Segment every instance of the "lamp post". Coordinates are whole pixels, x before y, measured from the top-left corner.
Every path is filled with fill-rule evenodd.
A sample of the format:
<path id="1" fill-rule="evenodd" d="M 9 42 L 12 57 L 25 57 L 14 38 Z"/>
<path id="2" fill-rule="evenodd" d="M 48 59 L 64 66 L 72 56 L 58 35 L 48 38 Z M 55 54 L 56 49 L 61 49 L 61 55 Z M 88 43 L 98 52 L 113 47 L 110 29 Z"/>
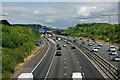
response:
<path id="1" fill-rule="evenodd" d="M 118 60 L 118 78 L 120 78 L 120 62 Z M 120 13 L 118 13 L 117 12 L 118 18 L 119 19 L 120 15 Z M 118 55 L 120 58 L 120 51 L 118 51 Z M 120 26 L 120 22 L 117 23 L 119 24 L 119 28 Z M 120 45 L 117 46 L 120 48 Z M 120 21 L 119 20 L 117 21 L 119 21 Z"/>
<path id="2" fill-rule="evenodd" d="M 2 15 L 3 19 L 4 21 L 4 17 L 8 15 L 7 13 L 2 13 L 4 14 L 0 15 L 1 17 Z"/>
<path id="3" fill-rule="evenodd" d="M 103 15 L 101 16 L 108 16 L 109 18 L 109 50 L 110 48 L 110 42 L 111 38 L 110 40 L 111 36 L 111 32 L 110 28 L 111 18 L 112 15 L 101 14 Z M 110 49 L 109 51 L 109 64 L 110 62 Z M 110 63 L 109 65 L 109 71 L 110 69 Z"/>

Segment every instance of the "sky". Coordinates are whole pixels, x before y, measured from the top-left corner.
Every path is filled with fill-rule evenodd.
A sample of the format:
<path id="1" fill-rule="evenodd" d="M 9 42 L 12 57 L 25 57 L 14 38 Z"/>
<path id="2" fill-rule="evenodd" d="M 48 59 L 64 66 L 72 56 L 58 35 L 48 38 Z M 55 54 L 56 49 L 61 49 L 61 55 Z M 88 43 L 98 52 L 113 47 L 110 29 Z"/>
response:
<path id="1" fill-rule="evenodd" d="M 120 0 L 0 0 L 3 2 L 118 2 Z"/>
<path id="2" fill-rule="evenodd" d="M 0 13 L 5 14 L 3 13 L 7 13 L 5 17 L 1 17 L 4 19 L 6 19 L 12 24 L 39 24 L 50 27 L 63 29 L 67 29 L 69 27 L 74 27 L 76 24 L 81 23 L 93 23 L 91 22 L 108 23 L 109 21 L 109 20 L 107 16 L 101 16 L 102 13 L 110 15 L 112 14 L 113 16 L 111 18 L 111 24 L 117 24 L 118 22 L 117 15 L 116 15 L 118 12 L 118 2 L 56 2 L 58 1 L 54 2 L 14 2 L 16 0 L 10 0 L 13 1 L 13 2 L 9 2 L 9 0 L 4 0 L 4 2 L 0 3 Z M 102 1 L 104 0 L 100 0 Z M 113 0 L 109 0 L 111 1 Z"/>

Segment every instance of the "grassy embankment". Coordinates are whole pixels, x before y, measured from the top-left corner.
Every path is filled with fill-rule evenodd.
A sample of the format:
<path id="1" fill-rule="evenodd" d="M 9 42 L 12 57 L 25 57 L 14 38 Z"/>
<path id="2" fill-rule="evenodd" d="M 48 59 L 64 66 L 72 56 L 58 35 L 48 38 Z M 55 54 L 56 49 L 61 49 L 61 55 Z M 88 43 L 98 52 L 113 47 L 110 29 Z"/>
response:
<path id="1" fill-rule="evenodd" d="M 36 48 L 35 41 L 36 40 L 41 40 L 40 36 L 39 35 L 35 30 L 35 29 L 28 28 L 24 27 L 16 26 L 17 27 L 5 25 L 2 24 L 2 77 L 4 78 L 8 78 L 12 76 L 15 72 L 15 70 L 16 66 L 20 63 L 23 63 L 26 57 L 27 57 L 32 54 L 27 53 L 29 52 L 29 32 L 30 34 L 30 47 L 31 51 L 35 49 Z"/>

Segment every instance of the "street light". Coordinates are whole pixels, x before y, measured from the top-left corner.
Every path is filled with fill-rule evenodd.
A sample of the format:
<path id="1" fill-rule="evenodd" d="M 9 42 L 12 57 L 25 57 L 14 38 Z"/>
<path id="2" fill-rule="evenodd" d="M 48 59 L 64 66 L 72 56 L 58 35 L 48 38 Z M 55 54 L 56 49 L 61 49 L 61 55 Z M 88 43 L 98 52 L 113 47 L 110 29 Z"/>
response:
<path id="1" fill-rule="evenodd" d="M 118 61 L 118 78 L 120 78 L 119 74 L 120 74 L 120 62 Z M 118 16 L 120 16 L 120 13 L 117 13 Z M 120 51 L 118 52 L 119 54 L 118 55 L 120 57 Z M 120 23 L 118 22 L 120 26 Z M 120 45 L 119 46 L 120 47 Z M 119 19 L 119 18 L 118 18 Z M 119 21 L 119 20 L 118 20 Z"/>
<path id="2" fill-rule="evenodd" d="M 7 13 L 3 13 L 2 17 L 3 15 L 3 19 L 4 21 L 5 16 L 9 15 Z"/>
<path id="3" fill-rule="evenodd" d="M 110 40 L 111 36 L 110 26 L 111 20 L 111 16 L 113 15 L 103 14 L 101 15 L 104 16 L 108 16 L 109 18 L 109 50 L 110 48 L 110 42 L 111 38 Z M 109 64 L 110 62 L 110 49 L 109 51 Z M 110 63 L 109 65 L 109 71 L 110 69 Z"/>
<path id="4" fill-rule="evenodd" d="M 0 16 L 4 17 L 8 15 L 7 13 L 4 13 L 1 15 Z M 4 19 L 4 18 L 3 17 L 3 19 Z"/>
<path id="5" fill-rule="evenodd" d="M 112 15 L 108 14 L 102 14 L 102 16 L 108 16 L 109 18 L 109 50 L 110 48 L 110 35 L 111 37 L 110 33 L 111 35 L 110 29 L 111 17 L 112 16 L 116 15 L 120 15 L 120 13 L 116 13 L 118 14 L 110 14 Z M 119 65 L 119 60 L 118 62 L 118 78 L 120 78 L 119 75 L 119 70 L 120 72 Z M 110 62 L 110 55 L 109 56 L 109 64 Z M 110 69 L 110 64 L 109 66 L 109 71 Z M 109 52 L 110 53 L 110 49 Z M 118 54 L 118 56 L 119 56 L 119 55 Z"/>

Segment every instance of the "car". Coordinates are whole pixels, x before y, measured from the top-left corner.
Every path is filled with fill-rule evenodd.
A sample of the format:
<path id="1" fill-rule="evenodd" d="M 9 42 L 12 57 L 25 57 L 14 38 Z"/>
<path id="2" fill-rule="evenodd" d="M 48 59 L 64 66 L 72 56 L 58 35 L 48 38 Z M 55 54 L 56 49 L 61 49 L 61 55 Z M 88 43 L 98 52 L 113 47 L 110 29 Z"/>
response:
<path id="1" fill-rule="evenodd" d="M 95 43 L 96 42 L 92 42 L 93 46 Z"/>
<path id="2" fill-rule="evenodd" d="M 97 44 L 101 47 L 102 47 L 102 43 L 100 42 Z"/>
<path id="3" fill-rule="evenodd" d="M 69 42 L 66 42 L 66 44 L 69 44 Z"/>
<path id="4" fill-rule="evenodd" d="M 57 44 L 56 47 L 60 46 L 60 44 Z"/>
<path id="5" fill-rule="evenodd" d="M 77 40 L 78 39 L 74 39 L 73 42 L 76 42 Z"/>
<path id="6" fill-rule="evenodd" d="M 66 45 L 63 45 L 63 47 L 66 47 Z"/>
<path id="7" fill-rule="evenodd" d="M 108 52 L 110 56 L 111 55 L 117 55 L 117 52 L 114 50 L 110 50 L 110 52 Z"/>
<path id="8" fill-rule="evenodd" d="M 100 46 L 98 45 L 95 47 L 98 49 L 100 49 Z"/>
<path id="9" fill-rule="evenodd" d="M 61 51 L 56 51 L 56 56 L 61 56 L 62 52 L 61 54 Z"/>
<path id="10" fill-rule="evenodd" d="M 67 41 L 65 40 L 64 40 L 65 42 Z"/>
<path id="11" fill-rule="evenodd" d="M 82 40 L 82 38 L 79 39 Z"/>
<path id="12" fill-rule="evenodd" d="M 113 56 L 112 61 L 120 61 L 120 57 L 118 56 Z"/>
<path id="13" fill-rule="evenodd" d="M 88 39 L 87 41 L 89 42 L 91 40 Z"/>
<path id="14" fill-rule="evenodd" d="M 120 51 L 120 47 L 119 46 L 118 51 Z"/>
<path id="15" fill-rule="evenodd" d="M 61 50 L 61 46 L 58 44 L 56 45 L 57 49 L 57 50 Z"/>
<path id="16" fill-rule="evenodd" d="M 94 52 L 98 52 L 98 48 L 95 47 L 91 50 Z"/>
<path id="17" fill-rule="evenodd" d="M 48 41 L 51 39 L 47 38 L 47 42 Z"/>
<path id="18" fill-rule="evenodd" d="M 73 72 L 72 75 L 72 80 L 82 80 L 83 77 L 82 76 L 81 72 Z"/>
<path id="19" fill-rule="evenodd" d="M 57 41 L 55 39 L 52 40 Z"/>
<path id="20" fill-rule="evenodd" d="M 90 42 L 87 44 L 90 46 L 92 46 L 92 43 Z"/>
<path id="21" fill-rule="evenodd" d="M 107 50 L 110 51 L 112 50 L 113 52 L 115 49 L 115 47 L 114 46 L 110 46 L 111 47 Z"/>
<path id="22" fill-rule="evenodd" d="M 76 49 L 76 47 L 74 46 L 72 46 L 71 49 Z"/>
<path id="23" fill-rule="evenodd" d="M 85 42 L 82 42 L 82 45 L 85 45 Z"/>

